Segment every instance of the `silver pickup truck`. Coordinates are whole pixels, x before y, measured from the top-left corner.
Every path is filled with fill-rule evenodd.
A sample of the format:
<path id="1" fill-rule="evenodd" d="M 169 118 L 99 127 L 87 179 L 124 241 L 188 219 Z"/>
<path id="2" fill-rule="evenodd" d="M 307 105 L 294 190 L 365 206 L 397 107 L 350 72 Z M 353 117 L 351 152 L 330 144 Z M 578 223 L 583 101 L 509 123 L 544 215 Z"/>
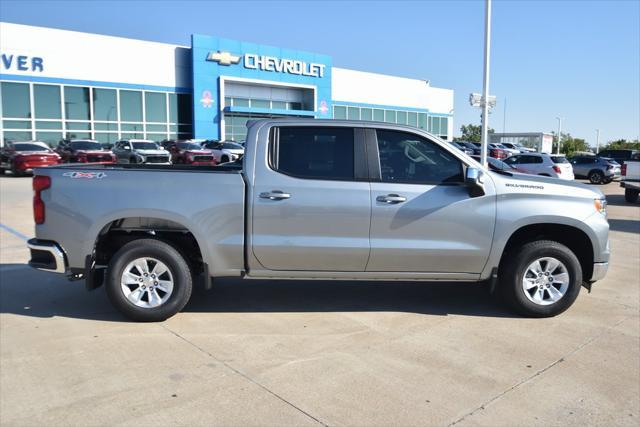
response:
<path id="1" fill-rule="evenodd" d="M 249 122 L 245 157 L 234 165 L 213 167 L 130 165 L 72 165 L 37 169 L 34 176 L 36 237 L 29 241 L 32 267 L 68 275 L 72 279 L 84 279 L 89 290 L 104 285 L 111 302 L 128 318 L 139 321 L 161 321 L 179 312 L 190 299 L 194 275 L 204 275 L 207 288 L 218 278 L 232 276 L 250 279 L 301 279 L 460 281 L 485 283 L 521 314 L 534 317 L 553 316 L 566 310 L 576 300 L 582 284 L 588 287 L 607 273 L 609 253 L 606 201 L 601 192 L 585 185 L 557 179 L 504 172 L 491 172 L 460 151 L 429 134 L 412 127 L 371 122 L 303 119 L 273 119 Z"/>

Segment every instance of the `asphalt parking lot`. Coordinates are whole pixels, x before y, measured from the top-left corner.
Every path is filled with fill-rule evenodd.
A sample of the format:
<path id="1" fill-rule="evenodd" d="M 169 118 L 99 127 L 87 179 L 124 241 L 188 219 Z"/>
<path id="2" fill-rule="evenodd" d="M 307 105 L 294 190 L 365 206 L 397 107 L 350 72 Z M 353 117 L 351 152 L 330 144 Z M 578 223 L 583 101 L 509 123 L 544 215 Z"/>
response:
<path id="1" fill-rule="evenodd" d="M 639 425 L 640 409 L 640 205 L 627 205 L 617 182 L 600 187 L 608 196 L 611 231 L 612 261 L 607 278 L 596 284 L 590 295 L 584 289 L 572 309 L 552 319 L 523 319 L 499 306 L 480 286 L 456 284 L 253 281 L 226 281 L 217 283 L 212 291 L 196 290 L 184 312 L 160 324 L 127 323 L 109 304 L 103 289 L 86 293 L 81 282 L 69 282 L 59 275 L 29 270 L 24 239 L 33 235 L 30 179 L 0 176 L 0 424 L 5 425 L 328 425 L 488 425 Z"/>

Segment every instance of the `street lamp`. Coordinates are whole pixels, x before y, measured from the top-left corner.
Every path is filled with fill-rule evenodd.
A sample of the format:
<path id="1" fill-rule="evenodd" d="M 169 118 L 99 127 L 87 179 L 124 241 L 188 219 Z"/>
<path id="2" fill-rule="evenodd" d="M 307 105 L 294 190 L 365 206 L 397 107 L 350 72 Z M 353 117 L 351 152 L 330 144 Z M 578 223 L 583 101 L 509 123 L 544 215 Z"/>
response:
<path id="1" fill-rule="evenodd" d="M 557 145 L 556 154 L 560 154 L 561 135 L 561 126 L 563 118 L 559 117 L 555 117 L 558 121 L 558 141 Z"/>

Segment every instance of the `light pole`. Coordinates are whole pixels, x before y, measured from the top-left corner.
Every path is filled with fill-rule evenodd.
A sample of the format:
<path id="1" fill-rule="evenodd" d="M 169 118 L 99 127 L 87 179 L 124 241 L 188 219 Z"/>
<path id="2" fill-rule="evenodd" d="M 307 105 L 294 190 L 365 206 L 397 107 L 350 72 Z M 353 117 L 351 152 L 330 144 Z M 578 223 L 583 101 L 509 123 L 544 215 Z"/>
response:
<path id="1" fill-rule="evenodd" d="M 485 32 L 484 61 L 483 96 L 482 103 L 482 127 L 481 150 L 481 164 L 486 167 L 487 163 L 488 130 L 489 96 L 490 52 L 491 15 L 491 0 L 486 0 L 485 5 Z"/>
<path id="2" fill-rule="evenodd" d="M 557 145 L 556 154 L 560 154 L 561 135 L 561 125 L 563 118 L 559 117 L 555 117 L 558 121 L 558 132 L 557 137 L 558 135 L 558 141 Z"/>
<path id="3" fill-rule="evenodd" d="M 600 153 L 599 152 L 599 143 L 600 129 L 596 129 L 596 154 Z"/>

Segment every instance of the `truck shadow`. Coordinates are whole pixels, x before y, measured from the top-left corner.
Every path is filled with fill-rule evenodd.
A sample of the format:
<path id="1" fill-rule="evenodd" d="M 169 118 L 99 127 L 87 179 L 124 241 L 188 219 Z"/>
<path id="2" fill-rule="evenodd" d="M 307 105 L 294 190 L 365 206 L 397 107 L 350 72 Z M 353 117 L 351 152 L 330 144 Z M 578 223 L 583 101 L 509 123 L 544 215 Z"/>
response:
<path id="1" fill-rule="evenodd" d="M 610 230 L 614 231 L 630 233 L 640 234 L 640 219 L 608 219 Z"/>
<path id="2" fill-rule="evenodd" d="M 402 312 L 442 316 L 453 314 L 457 315 L 489 317 L 518 317 L 499 304 L 482 286 L 475 284 L 447 283 L 338 281 L 295 281 L 220 279 L 215 282 L 212 290 L 206 291 L 201 284 L 195 287 L 190 303 L 184 308 L 183 313 L 248 313 L 297 312 Z M 42 318 L 61 317 L 105 321 L 122 322 L 127 320 L 111 307 L 103 288 L 87 293 L 83 281 L 71 282 L 55 274 L 36 271 L 23 264 L 2 264 L 0 268 L 0 313 Z"/>

